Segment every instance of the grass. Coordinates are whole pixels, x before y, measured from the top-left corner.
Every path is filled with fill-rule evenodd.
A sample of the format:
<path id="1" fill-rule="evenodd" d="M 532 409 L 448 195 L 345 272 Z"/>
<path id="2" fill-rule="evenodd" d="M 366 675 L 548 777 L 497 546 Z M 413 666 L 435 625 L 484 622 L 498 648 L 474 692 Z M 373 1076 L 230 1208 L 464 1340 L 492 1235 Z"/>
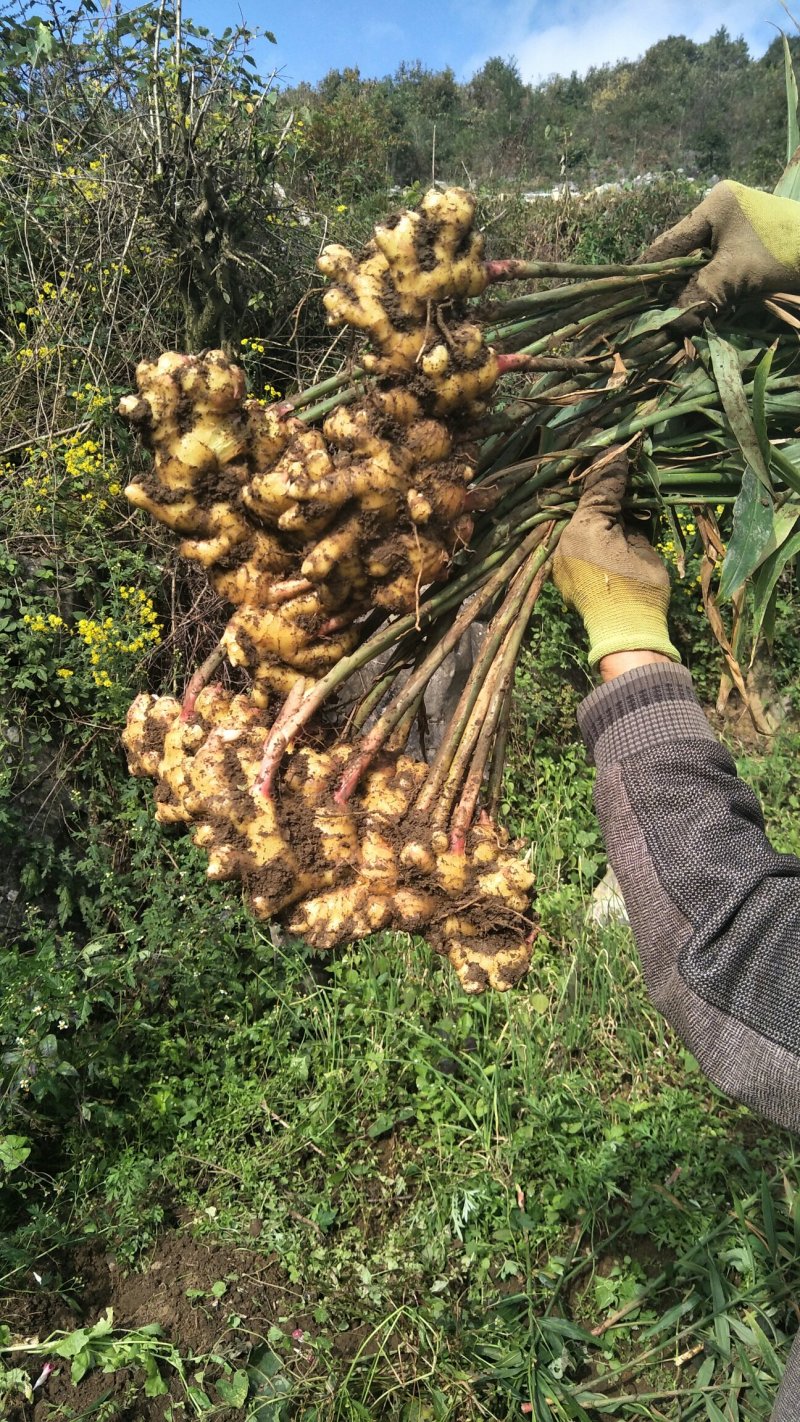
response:
<path id="1" fill-rule="evenodd" d="M 114 899 L 120 930 L 83 945 L 39 921 L 37 960 L 18 959 L 4 999 L 6 1019 L 16 1013 L 18 1050 L 15 1129 L 32 1153 L 8 1175 L 3 1201 L 13 1226 L 3 1247 L 7 1289 L 29 1279 L 31 1258 L 47 1261 L 50 1288 L 69 1294 L 72 1249 L 93 1239 L 127 1267 L 145 1267 L 153 1240 L 176 1225 L 232 1250 L 245 1245 L 277 1260 L 285 1285 L 283 1309 L 265 1341 L 280 1386 L 263 1418 L 574 1418 L 767 1418 L 795 1317 L 789 1299 L 799 1271 L 796 1145 L 714 1091 L 647 1001 L 627 928 L 586 926 L 585 901 L 603 861 L 583 753 L 573 744 L 543 745 L 529 713 L 519 712 L 506 813 L 531 840 L 542 925 L 530 978 L 520 992 L 469 999 L 419 942 L 386 934 L 325 962 L 245 919 L 233 897 L 201 887 L 201 865 L 190 844 L 154 833 L 144 787 L 130 783 L 116 812 L 131 881 L 127 895 L 108 875 L 96 840 L 80 871 Z M 747 762 L 781 838 L 794 842 L 783 805 L 793 748 Z M 229 1369 L 239 1365 L 243 1335 L 235 1327 L 219 1350 Z M 244 1416 L 263 1422 L 252 1376 Z M 153 893 L 141 898 L 145 865 Z M 34 1078 L 20 1094 L 20 1070 Z"/>

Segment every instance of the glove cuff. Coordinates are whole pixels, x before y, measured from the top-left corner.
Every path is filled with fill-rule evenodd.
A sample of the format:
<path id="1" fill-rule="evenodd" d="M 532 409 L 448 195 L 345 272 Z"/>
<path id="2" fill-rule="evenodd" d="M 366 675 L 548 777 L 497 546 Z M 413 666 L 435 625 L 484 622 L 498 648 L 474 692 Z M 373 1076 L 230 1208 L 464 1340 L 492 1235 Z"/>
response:
<path id="1" fill-rule="evenodd" d="M 605 637 L 595 641 L 591 634 L 588 658 L 590 667 L 596 667 L 603 658 L 616 652 L 633 651 L 648 651 L 660 653 L 676 663 L 680 663 L 680 654 L 671 641 L 665 619 L 653 619 L 652 628 L 645 624 L 644 620 L 638 621 L 634 633 L 626 630 L 626 619 L 621 619 L 620 629 L 610 631 Z"/>
<path id="2" fill-rule="evenodd" d="M 651 651 L 661 653 L 675 662 L 680 662 L 680 655 L 670 639 L 667 623 L 669 588 L 622 577 L 618 574 L 606 573 L 603 569 L 582 563 L 579 577 L 574 580 L 570 600 L 582 618 L 589 638 L 589 663 L 594 668 L 604 656 L 623 651 Z"/>

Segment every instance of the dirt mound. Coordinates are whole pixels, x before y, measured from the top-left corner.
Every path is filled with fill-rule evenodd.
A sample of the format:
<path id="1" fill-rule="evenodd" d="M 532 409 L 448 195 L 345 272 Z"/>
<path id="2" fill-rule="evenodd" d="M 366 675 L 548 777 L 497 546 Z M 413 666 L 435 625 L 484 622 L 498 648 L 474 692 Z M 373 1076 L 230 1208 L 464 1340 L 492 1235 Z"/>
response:
<path id="1" fill-rule="evenodd" d="M 164 1339 L 173 1344 L 183 1358 L 188 1376 L 194 1371 L 189 1360 L 216 1352 L 238 1368 L 245 1366 L 252 1348 L 277 1322 L 287 1333 L 308 1327 L 307 1299 L 288 1283 L 275 1256 L 266 1256 L 249 1249 L 207 1244 L 181 1232 L 163 1236 L 143 1270 L 125 1275 L 110 1256 L 85 1248 L 76 1253 L 62 1291 L 39 1295 L 27 1293 L 10 1296 L 4 1314 L 20 1341 L 93 1325 L 111 1308 L 115 1331 L 159 1324 Z M 69 1362 L 52 1359 L 57 1366 L 37 1392 L 35 1404 L 21 1403 L 5 1411 L 2 1422 L 56 1422 L 57 1418 L 88 1415 L 87 1409 L 112 1405 L 115 1422 L 164 1422 L 172 1405 L 186 1395 L 182 1381 L 167 1364 L 160 1370 L 169 1387 L 169 1395 L 147 1399 L 142 1392 L 144 1373 L 127 1367 L 107 1375 L 95 1369 L 75 1387 L 71 1383 Z M 214 1365 L 206 1368 L 204 1385 L 214 1397 L 213 1380 L 224 1372 Z M 39 1354 L 28 1362 L 32 1381 L 40 1375 L 44 1361 Z M 242 1416 L 239 1409 L 228 1409 L 213 1413 L 220 1422 Z M 26 1366 L 28 1361 L 18 1355 L 14 1362 Z"/>

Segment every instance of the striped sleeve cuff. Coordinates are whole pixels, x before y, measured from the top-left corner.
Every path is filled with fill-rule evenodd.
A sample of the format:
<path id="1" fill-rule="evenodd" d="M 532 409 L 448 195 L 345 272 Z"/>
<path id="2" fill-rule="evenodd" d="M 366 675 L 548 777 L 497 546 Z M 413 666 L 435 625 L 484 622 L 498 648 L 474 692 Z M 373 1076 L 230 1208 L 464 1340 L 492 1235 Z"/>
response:
<path id="1" fill-rule="evenodd" d="M 687 738 L 717 741 L 696 697 L 688 670 L 683 666 L 654 663 L 626 672 L 594 690 L 581 704 L 578 710 L 579 726 L 590 756 L 600 771 L 625 758 L 667 741 Z"/>

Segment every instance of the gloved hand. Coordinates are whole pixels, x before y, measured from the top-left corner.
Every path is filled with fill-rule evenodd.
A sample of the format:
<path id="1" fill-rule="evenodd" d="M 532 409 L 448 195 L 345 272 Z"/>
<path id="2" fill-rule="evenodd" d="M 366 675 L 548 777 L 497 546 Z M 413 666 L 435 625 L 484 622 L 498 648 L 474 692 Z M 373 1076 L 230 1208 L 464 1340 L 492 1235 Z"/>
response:
<path id="1" fill-rule="evenodd" d="M 681 308 L 696 303 L 721 308 L 745 296 L 775 291 L 800 292 L 800 202 L 772 195 L 726 180 L 716 185 L 702 202 L 685 218 L 655 240 L 639 260 L 651 262 L 687 255 L 697 248 L 710 247 L 714 255 L 707 265 L 691 277 L 676 302 Z M 690 313 L 695 326 L 701 325 L 702 311 Z"/>
<path id="2" fill-rule="evenodd" d="M 643 535 L 626 529 L 621 521 L 621 507 L 628 476 L 627 455 L 622 451 L 602 469 L 588 473 L 578 507 L 562 536 L 554 556 L 553 579 L 564 600 L 582 616 L 589 638 L 589 663 L 593 666 L 614 652 L 655 651 L 677 662 L 681 658 L 669 638 L 667 615 L 670 592 L 668 570 Z"/>

